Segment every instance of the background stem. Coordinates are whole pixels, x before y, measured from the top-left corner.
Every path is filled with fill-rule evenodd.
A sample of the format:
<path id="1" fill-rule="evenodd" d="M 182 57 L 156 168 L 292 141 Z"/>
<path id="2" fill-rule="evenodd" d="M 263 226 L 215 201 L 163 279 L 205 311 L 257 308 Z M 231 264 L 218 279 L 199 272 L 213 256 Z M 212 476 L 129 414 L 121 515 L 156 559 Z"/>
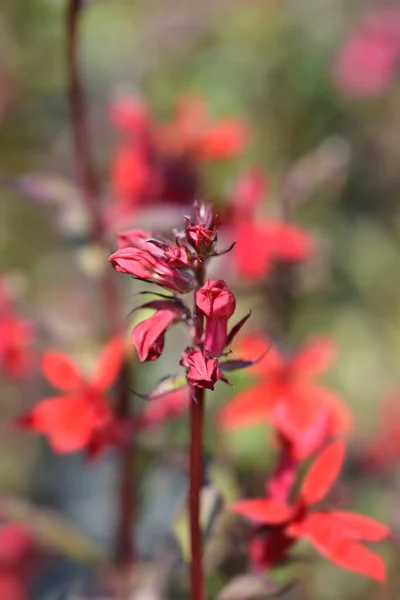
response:
<path id="1" fill-rule="evenodd" d="M 66 28 L 67 32 L 67 67 L 68 93 L 72 123 L 75 167 L 82 193 L 92 224 L 91 239 L 107 252 L 111 252 L 103 222 L 100 189 L 93 166 L 87 106 L 82 79 L 79 69 L 78 56 L 80 19 L 84 4 L 82 0 L 69 0 L 67 8 Z M 132 484 L 132 475 L 134 459 L 134 444 L 130 442 L 122 445 L 120 449 L 121 457 L 120 502 L 120 514 L 116 544 L 116 556 L 117 564 L 125 567 L 132 564 L 134 559 L 132 528 L 134 508 L 134 490 Z M 111 268 L 106 268 L 99 282 L 103 298 L 106 325 L 110 336 L 121 332 L 123 321 L 119 290 Z M 115 413 L 117 419 L 126 420 L 132 418 L 130 397 L 131 375 L 131 364 L 125 361 L 121 369 Z"/>

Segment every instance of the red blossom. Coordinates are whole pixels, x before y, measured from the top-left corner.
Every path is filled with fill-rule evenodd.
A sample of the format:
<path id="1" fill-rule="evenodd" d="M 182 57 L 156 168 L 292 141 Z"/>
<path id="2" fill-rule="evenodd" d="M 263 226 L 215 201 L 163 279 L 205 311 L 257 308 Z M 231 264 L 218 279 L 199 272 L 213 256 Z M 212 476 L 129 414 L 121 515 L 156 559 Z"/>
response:
<path id="1" fill-rule="evenodd" d="M 188 348 L 185 352 L 180 364 L 187 368 L 186 376 L 189 383 L 192 387 L 214 390 L 215 383 L 220 379 L 228 383 L 227 379 L 223 375 L 220 370 L 218 364 L 218 360 L 209 356 L 205 351 L 200 349 Z"/>
<path id="2" fill-rule="evenodd" d="M 366 14 L 351 36 L 340 49 L 335 59 L 333 75 L 337 86 L 342 93 L 351 98 L 362 98 L 374 96 L 383 92 L 391 82 L 395 76 L 400 57 L 400 11 L 398 7 L 390 6 L 376 8 Z"/>
<path id="3" fill-rule="evenodd" d="M 258 545 L 251 550 L 258 549 L 258 566 L 271 566 L 282 560 L 293 543 L 299 538 L 307 538 L 319 552 L 340 567 L 351 570 L 381 581 L 385 581 L 385 567 L 381 558 L 367 549 L 360 542 L 382 540 L 390 534 L 386 526 L 366 516 L 344 511 L 312 511 L 313 505 L 321 501 L 329 492 L 339 475 L 343 464 L 345 449 L 342 441 L 336 441 L 326 448 L 314 462 L 303 480 L 296 502 L 292 505 L 270 498 L 238 501 L 231 509 L 261 525 L 256 538 Z M 261 530 L 263 525 L 269 525 L 270 532 Z"/>
<path id="4" fill-rule="evenodd" d="M 207 256 L 212 250 L 214 243 L 216 239 L 216 232 L 212 229 L 208 229 L 202 225 L 191 225 L 186 228 L 186 239 L 197 252 L 201 256 Z"/>
<path id="5" fill-rule="evenodd" d="M 292 445 L 292 451 L 298 460 L 307 457 L 319 447 L 327 437 L 346 432 L 350 425 L 350 414 L 338 396 L 334 392 L 314 381 L 315 377 L 328 369 L 334 357 L 335 347 L 330 338 L 316 338 L 308 343 L 291 357 L 283 357 L 273 345 L 263 359 L 249 370 L 262 377 L 261 381 L 242 392 L 220 410 L 218 417 L 218 422 L 221 428 L 230 429 L 258 423 L 264 421 L 271 421 L 280 434 Z M 262 350 L 268 347 L 268 340 L 260 336 L 253 336 L 246 339 L 240 351 L 241 355 L 252 357 L 260 355 Z"/>
<path id="6" fill-rule="evenodd" d="M 107 344 L 94 367 L 89 379 L 85 378 L 75 363 L 65 353 L 54 351 L 49 351 L 44 354 L 42 360 L 42 371 L 49 383 L 65 394 L 48 398 L 40 402 L 31 410 L 20 417 L 19 424 L 33 431 L 47 436 L 52 447 L 55 451 L 61 453 L 75 451 L 90 447 L 92 438 L 112 426 L 112 413 L 106 399 L 105 393 L 113 384 L 119 373 L 123 357 L 123 343 L 119 337 L 113 339 Z"/>
<path id="7" fill-rule="evenodd" d="M 266 193 L 267 183 L 262 174 L 257 169 L 242 173 L 237 182 L 233 195 L 233 216 L 232 220 L 233 236 L 237 243 L 232 251 L 238 276 L 256 280 L 267 276 L 274 264 L 278 261 L 296 263 L 310 258 L 314 252 L 315 245 L 313 240 L 309 234 L 301 228 L 272 218 L 257 216 L 256 211 Z"/>
<path id="8" fill-rule="evenodd" d="M 7 600 L 28 600 L 30 596 L 29 591 L 29 587 L 36 569 L 38 555 L 35 541 L 32 535 L 24 526 L 17 523 L 11 523 L 9 524 L 3 524 L 0 528 L 0 598 Z"/>
<path id="9" fill-rule="evenodd" d="M 35 334 L 35 329 L 32 322 L 16 313 L 14 304 L 14 300 L 12 292 L 5 281 L 0 280 L 0 371 L 3 376 L 12 379 L 19 379 L 27 377 L 31 373 L 33 366 L 33 345 Z"/>

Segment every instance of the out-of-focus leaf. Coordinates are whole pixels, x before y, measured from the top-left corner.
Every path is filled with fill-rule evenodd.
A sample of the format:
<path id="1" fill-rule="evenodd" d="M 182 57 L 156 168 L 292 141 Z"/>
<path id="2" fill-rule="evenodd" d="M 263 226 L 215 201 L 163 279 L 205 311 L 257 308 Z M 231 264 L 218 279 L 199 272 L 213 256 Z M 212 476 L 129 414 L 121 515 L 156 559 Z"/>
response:
<path id="1" fill-rule="evenodd" d="M 256 600 L 264 598 L 275 598 L 287 592 L 293 586 L 293 582 L 281 588 L 275 581 L 263 574 L 250 573 L 235 577 L 221 590 L 217 597 L 217 600 Z"/>
<path id="2" fill-rule="evenodd" d="M 131 391 L 134 395 L 142 399 L 147 400 L 152 400 L 174 391 L 179 390 L 187 385 L 186 375 L 179 375 L 177 376 L 168 376 L 162 379 L 150 393 L 146 394 L 142 394 L 132 390 Z"/>
<path id="3" fill-rule="evenodd" d="M 104 559 L 97 546 L 90 540 L 68 524 L 58 515 L 50 511 L 41 510 L 31 505 L 25 501 L 14 497 L 4 496 L 0 498 L 0 511 L 3 517 L 8 520 L 24 524 L 37 538 L 42 544 L 51 548 L 79 562 L 89 564 L 96 564 L 102 562 Z"/>
<path id="4" fill-rule="evenodd" d="M 213 485 L 209 485 L 202 488 L 201 493 L 201 504 L 200 519 L 202 531 L 206 533 L 209 532 L 216 513 L 221 510 L 221 497 L 217 489 Z M 180 546 L 185 561 L 190 562 L 191 555 L 190 544 L 189 517 L 189 512 L 187 502 L 184 502 L 174 521 L 172 530 Z"/>

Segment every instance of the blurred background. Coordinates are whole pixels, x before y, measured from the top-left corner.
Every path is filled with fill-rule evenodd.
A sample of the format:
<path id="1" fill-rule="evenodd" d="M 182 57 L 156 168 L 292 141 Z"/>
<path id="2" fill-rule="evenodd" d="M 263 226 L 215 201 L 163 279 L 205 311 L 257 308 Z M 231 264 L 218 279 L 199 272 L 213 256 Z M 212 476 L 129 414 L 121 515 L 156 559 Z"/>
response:
<path id="1" fill-rule="evenodd" d="M 154 123 L 172 122 L 181 98 L 202 98 L 212 121 L 235 120 L 248 129 L 243 150 L 222 161 L 204 161 L 199 167 L 201 197 L 214 201 L 225 228 L 221 239 L 230 243 L 229 216 L 239 174 L 256 166 L 266 180 L 258 215 L 281 219 L 289 205 L 291 221 L 311 234 L 317 248 L 309 260 L 299 261 L 284 329 L 275 328 L 280 316 L 267 300 L 265 276 L 246 278 L 232 268 L 229 281 L 237 295 L 240 317 L 253 308 L 249 331 L 277 331 L 291 350 L 316 333 L 330 336 L 338 346 L 337 361 L 324 378 L 354 412 L 354 427 L 349 438 L 348 470 L 343 479 L 348 505 L 398 528 L 400 414 L 395 411 L 380 429 L 389 396 L 392 409 L 400 395 L 400 277 L 400 211 L 400 5 L 396 2 L 284 0 L 86 0 L 81 22 L 80 57 L 89 107 L 94 159 L 100 180 L 105 211 L 118 205 L 115 161 L 126 133 L 112 108 L 120 98 L 140 100 Z M 70 118 L 66 93 L 65 0 L 2 0 L 0 14 L 0 272 L 12 282 L 23 314 L 36 323 L 35 353 L 52 346 L 72 353 L 84 367 L 91 364 L 104 338 L 95 281 L 106 259 L 87 236 L 87 216 L 81 207 L 73 162 Z M 54 456 L 44 441 L 9 427 L 13 416 L 50 393 L 37 368 L 25 382 L 2 380 L 3 421 L 0 442 L 0 491 L 23 499 L 28 521 L 36 518 L 33 506 L 54 510 L 95 545 L 82 554 L 79 538 L 63 546 L 64 531 L 46 522 L 43 526 L 52 557 L 22 576 L 30 591 L 12 588 L 7 545 L 0 553 L 5 590 L 1 599 L 102 598 L 104 582 L 93 567 L 111 553 L 117 510 L 115 487 L 118 458 L 111 451 L 90 464 L 80 455 Z M 187 418 L 184 414 L 177 419 L 164 421 L 139 440 L 138 516 L 135 528 L 139 556 L 149 565 L 160 559 L 164 581 L 142 585 L 143 598 L 188 598 L 178 541 L 185 538 L 177 519 L 186 491 Z M 274 453 L 263 425 L 216 436 L 214 410 L 253 380 L 251 375 L 234 375 L 235 391 L 220 388 L 210 402 L 206 445 L 211 471 L 231 499 L 243 484 L 254 491 L 270 470 Z M 287 598 L 338 599 L 398 599 L 398 551 L 386 547 L 390 583 L 383 587 L 338 569 L 312 553 L 312 562 L 298 565 L 279 577 L 285 582 L 295 575 L 301 583 Z M 156 202 L 134 202 L 134 210 L 111 218 L 110 234 L 132 226 L 165 232 L 180 224 L 186 201 L 159 196 Z M 133 366 L 135 386 L 143 393 L 173 368 L 185 342 L 179 328 L 170 333 L 164 355 L 157 364 Z M 208 579 L 212 599 L 235 568 L 230 565 L 221 571 L 214 567 Z M 374 439 L 378 439 L 379 468 L 369 468 L 364 459 Z M 137 285 L 123 282 L 126 315 Z M 214 276 L 227 278 L 224 263 L 216 264 Z M 388 462 L 382 448 L 391 442 Z M 244 571 L 244 558 L 236 568 Z"/>

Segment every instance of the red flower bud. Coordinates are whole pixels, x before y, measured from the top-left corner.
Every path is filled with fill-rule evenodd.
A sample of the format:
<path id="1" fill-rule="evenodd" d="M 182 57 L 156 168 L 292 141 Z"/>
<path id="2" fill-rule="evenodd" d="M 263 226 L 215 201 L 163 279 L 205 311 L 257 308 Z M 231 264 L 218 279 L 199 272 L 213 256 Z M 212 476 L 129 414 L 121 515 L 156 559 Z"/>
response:
<path id="1" fill-rule="evenodd" d="M 135 328 L 132 335 L 132 340 L 137 352 L 140 362 L 157 360 L 163 351 L 165 339 L 165 332 L 172 322 L 178 318 L 177 313 L 170 310 L 158 310 L 154 315 L 138 324 Z"/>
<path id="2" fill-rule="evenodd" d="M 180 246 L 170 245 L 164 253 L 164 257 L 167 261 L 170 266 L 175 268 L 179 268 L 186 267 L 190 266 L 190 260 L 189 251 L 186 246 Z"/>
<path id="3" fill-rule="evenodd" d="M 208 280 L 202 288 L 195 293 L 197 307 L 206 315 L 207 319 L 204 342 L 204 349 L 217 357 L 221 354 L 227 342 L 227 326 L 228 320 L 232 315 L 236 306 L 236 301 L 233 295 L 222 280 Z"/>
<path id="4" fill-rule="evenodd" d="M 213 229 L 209 229 L 202 225 L 191 225 L 186 228 L 186 239 L 197 252 L 201 255 L 205 255 L 211 252 L 213 245 L 216 240 L 216 233 Z"/>
<path id="5" fill-rule="evenodd" d="M 236 306 L 236 301 L 234 296 L 229 290 L 223 280 L 207 280 L 204 286 L 196 292 L 195 296 L 196 300 L 196 304 L 201 311 L 205 314 L 208 319 L 229 319 L 234 313 Z"/>
<path id="6" fill-rule="evenodd" d="M 109 257 L 109 260 L 116 271 L 128 274 L 136 278 L 155 283 L 170 290 L 182 293 L 188 292 L 192 287 L 192 282 L 189 277 L 186 277 L 173 268 L 163 259 L 154 255 L 148 251 L 130 247 L 119 249 Z"/>
<path id="7" fill-rule="evenodd" d="M 187 372 L 186 376 L 189 383 L 192 387 L 214 390 L 215 383 L 220 379 L 228 383 L 228 380 L 224 377 L 219 368 L 217 359 L 209 357 L 204 350 L 188 348 L 185 352 L 180 364 L 187 368 Z"/>

